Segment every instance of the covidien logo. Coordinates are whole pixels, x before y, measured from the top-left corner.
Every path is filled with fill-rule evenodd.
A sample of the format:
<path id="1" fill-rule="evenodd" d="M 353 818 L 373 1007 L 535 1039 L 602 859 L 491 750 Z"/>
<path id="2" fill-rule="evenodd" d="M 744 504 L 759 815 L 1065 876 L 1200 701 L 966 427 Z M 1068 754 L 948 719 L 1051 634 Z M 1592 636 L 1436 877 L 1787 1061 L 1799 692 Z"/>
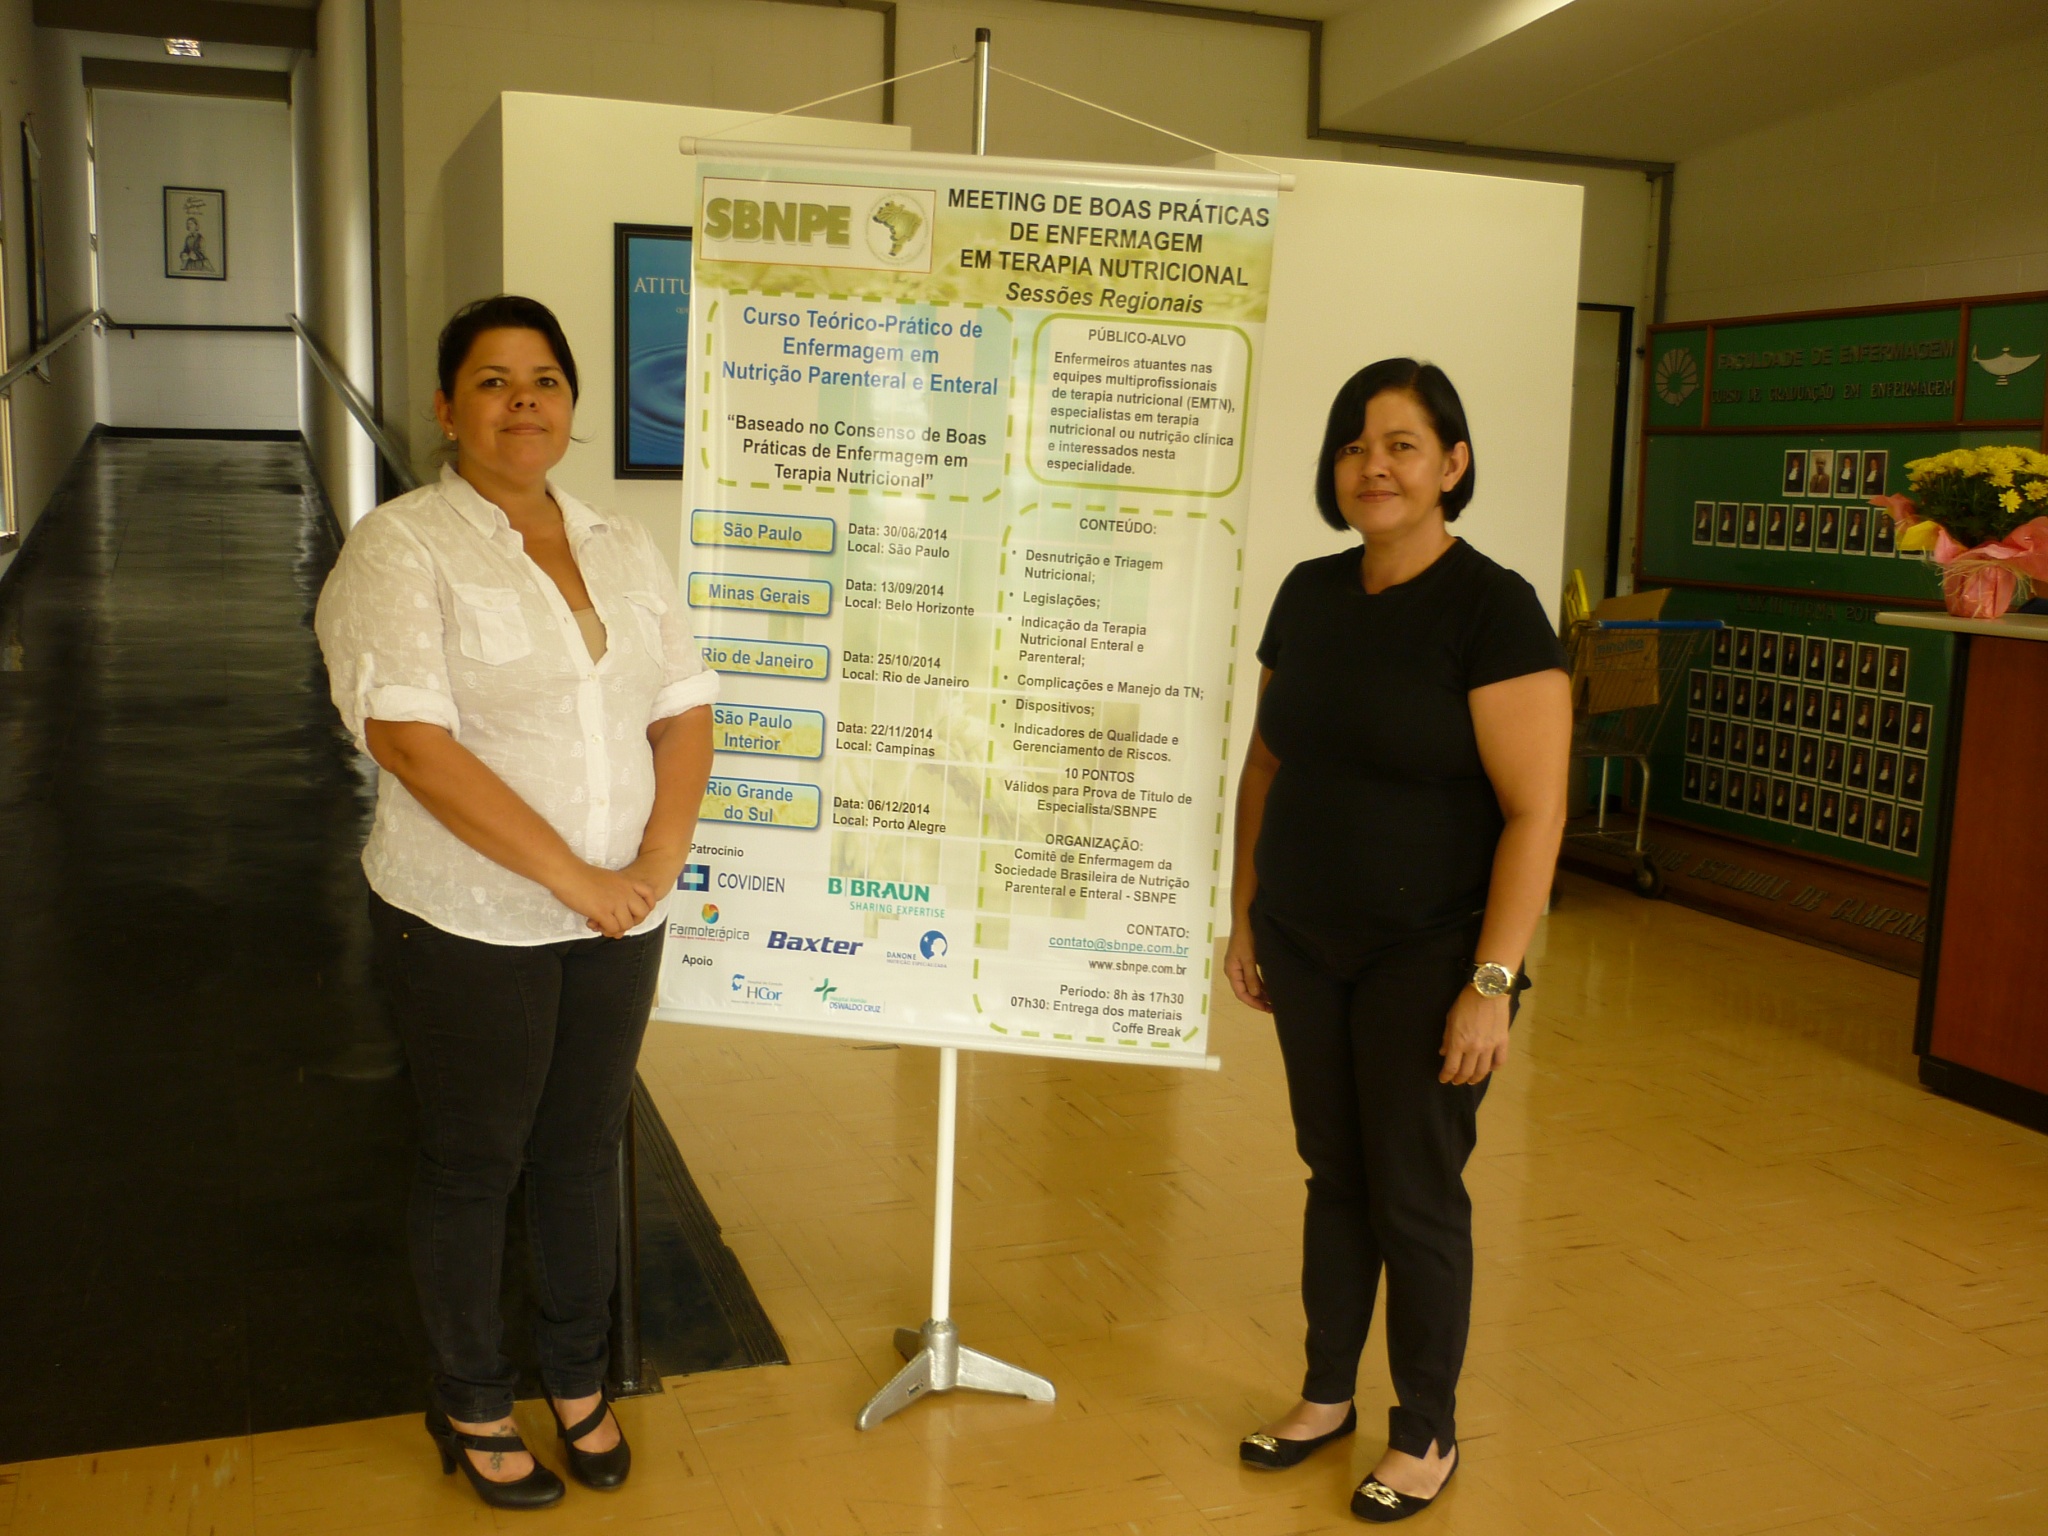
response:
<path id="1" fill-rule="evenodd" d="M 711 869 L 708 864 L 691 863 L 684 865 L 678 877 L 676 889 L 687 892 L 703 892 L 709 890 Z"/>

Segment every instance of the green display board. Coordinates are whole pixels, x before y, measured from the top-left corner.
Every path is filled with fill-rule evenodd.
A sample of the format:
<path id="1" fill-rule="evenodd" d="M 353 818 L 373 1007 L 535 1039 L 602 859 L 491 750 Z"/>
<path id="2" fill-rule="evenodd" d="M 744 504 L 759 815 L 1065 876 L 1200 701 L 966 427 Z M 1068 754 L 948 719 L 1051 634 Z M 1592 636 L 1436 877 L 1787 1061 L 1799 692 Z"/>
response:
<path id="1" fill-rule="evenodd" d="M 1647 585 L 1673 579 L 1808 593 L 1845 593 L 1926 603 L 1940 598 L 1939 572 L 1917 554 L 1897 552 L 1891 519 L 1869 505 L 1867 497 L 1906 489 L 1905 463 L 1958 446 L 2011 441 L 2011 433 L 1976 430 L 1932 432 L 1695 433 L 1650 435 L 1645 445 L 1646 479 L 1639 563 Z"/>
<path id="2" fill-rule="evenodd" d="M 1654 327 L 1650 330 L 1635 587 L 1674 587 L 1667 618 L 1721 618 L 1729 627 L 1673 704 L 1655 754 L 1651 810 L 1662 816 L 1911 879 L 1928 878 L 1953 644 L 1948 636 L 1875 624 L 1880 608 L 1939 605 L 1939 571 L 1920 556 L 1897 551 L 1893 526 L 1868 498 L 1906 490 L 1908 462 L 1964 445 L 2040 445 L 2048 362 L 2048 295 L 2025 295 L 1933 305 Z"/>
<path id="3" fill-rule="evenodd" d="M 1942 633 L 1878 625 L 1873 605 L 1769 594 L 1694 589 L 1673 591 L 1666 618 L 1720 618 L 1727 626 L 1695 663 L 1668 713 L 1653 759 L 1652 813 L 1913 879 L 1927 879 L 1947 717 L 1952 638 Z"/>

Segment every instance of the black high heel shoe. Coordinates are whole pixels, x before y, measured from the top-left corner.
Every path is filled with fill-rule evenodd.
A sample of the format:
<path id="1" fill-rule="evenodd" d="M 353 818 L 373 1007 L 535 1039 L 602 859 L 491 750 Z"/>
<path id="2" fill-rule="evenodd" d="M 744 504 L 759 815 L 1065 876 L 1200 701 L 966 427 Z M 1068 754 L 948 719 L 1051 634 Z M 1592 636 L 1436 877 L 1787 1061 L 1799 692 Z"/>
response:
<path id="1" fill-rule="evenodd" d="M 1249 1465 L 1268 1470 L 1286 1469 L 1297 1465 L 1318 1449 L 1354 1432 L 1358 1423 L 1355 1404 L 1350 1407 L 1344 1420 L 1336 1429 L 1321 1436 L 1305 1440 L 1277 1437 L 1260 1432 L 1247 1437 L 1240 1444 L 1240 1460 Z"/>
<path id="2" fill-rule="evenodd" d="M 509 1509 L 537 1509 L 552 1506 L 564 1498 L 565 1486 L 559 1477 L 535 1458 L 534 1468 L 527 1476 L 512 1482 L 497 1482 L 483 1476 L 465 1451 L 506 1454 L 528 1451 L 520 1435 L 480 1436 L 456 1429 L 437 1405 L 426 1414 L 426 1429 L 439 1448 L 444 1476 L 455 1472 L 458 1463 L 479 1497 L 490 1507 Z"/>
<path id="3" fill-rule="evenodd" d="M 1376 1477 L 1368 1477 L 1353 1494 L 1350 1507 L 1355 1516 L 1370 1523 L 1390 1523 L 1405 1519 L 1420 1512 L 1441 1496 L 1462 1460 L 1460 1451 L 1454 1445 L 1452 1463 L 1435 1493 L 1426 1499 L 1401 1493 L 1380 1482 Z"/>
<path id="4" fill-rule="evenodd" d="M 576 1426 L 564 1426 L 552 1398 L 548 1399 L 550 1410 L 554 1416 L 571 1475 L 585 1486 L 598 1491 L 615 1490 L 626 1480 L 631 1467 L 631 1452 L 620 1424 L 618 1444 L 604 1452 L 589 1452 L 578 1449 L 575 1442 L 600 1427 L 610 1407 L 609 1397 L 601 1392 L 597 1407 Z"/>

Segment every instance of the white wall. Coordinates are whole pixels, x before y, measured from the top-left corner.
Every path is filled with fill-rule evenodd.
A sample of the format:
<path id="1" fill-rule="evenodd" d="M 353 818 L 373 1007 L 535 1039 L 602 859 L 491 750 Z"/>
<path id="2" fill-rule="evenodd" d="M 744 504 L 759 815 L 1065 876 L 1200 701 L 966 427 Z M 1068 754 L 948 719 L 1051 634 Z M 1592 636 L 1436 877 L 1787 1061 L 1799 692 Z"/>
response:
<path id="1" fill-rule="evenodd" d="M 292 152 L 289 110 L 283 103 L 110 90 L 95 91 L 102 306 L 119 320 L 163 324 L 280 325 L 296 303 Z M 122 426 L 298 429 L 299 421 L 295 345 L 290 335 L 112 331 L 106 339 L 107 422 Z M 226 193 L 226 281 L 167 278 L 164 261 L 163 187 L 222 188 Z"/>
<path id="2" fill-rule="evenodd" d="M 1461 392 L 1474 441 L 1478 493 L 1454 531 L 1490 556 L 1526 576 L 1555 617 L 1562 575 L 1579 270 L 1581 191 L 1566 184 L 1301 160 L 1282 165 L 1297 177 L 1296 190 L 1282 195 L 1259 398 L 1231 721 L 1231 797 L 1256 707 L 1259 639 L 1273 596 L 1293 565 L 1350 545 L 1357 536 L 1328 529 L 1313 504 L 1313 474 L 1330 400 L 1352 372 L 1382 357 L 1409 355 L 1441 365 Z M 1387 228 L 1431 231 L 1428 240 L 1387 240 Z M 1222 880 L 1231 878 L 1227 845 Z"/>
<path id="3" fill-rule="evenodd" d="M 330 0 L 319 10 L 317 51 L 300 57 L 293 71 L 292 115 L 298 285 L 295 311 L 366 400 L 375 400 L 366 23 L 362 0 Z M 298 360 L 299 413 L 314 468 L 343 528 L 349 527 L 377 503 L 377 467 L 375 449 L 301 348 Z"/>
<path id="4" fill-rule="evenodd" d="M 91 307 L 91 273 L 87 244 L 85 134 L 85 97 L 75 56 L 65 48 L 70 34 L 33 27 L 29 0 L 0 0 L 0 233 L 6 301 L 5 353 L 12 362 L 30 350 L 20 127 L 24 115 L 33 114 L 43 151 L 43 182 L 50 316 L 56 330 Z M 24 537 L 32 529 L 94 423 L 92 343 L 81 339 L 51 361 L 48 381 L 32 376 L 15 387 L 10 410 L 17 525 Z M 0 574 L 14 561 L 14 552 L 0 548 Z"/>
<path id="5" fill-rule="evenodd" d="M 643 103 L 515 93 L 506 95 L 454 159 L 438 273 L 414 272 L 415 292 L 431 293 L 436 326 L 457 305 L 500 288 L 537 297 L 556 311 L 575 352 L 581 381 L 574 444 L 557 475 L 566 487 L 596 505 L 641 517 L 673 566 L 681 542 L 681 482 L 613 479 L 613 224 L 623 222 L 689 225 L 695 222 L 694 165 L 677 150 L 680 137 L 722 132 L 748 122 L 749 114 Z M 797 117 L 747 127 L 748 139 L 907 148 L 908 129 Z M 414 400 L 432 399 L 434 331 L 419 326 L 412 361 Z M 415 454 L 423 473 L 437 473 L 432 457 Z"/>
<path id="6" fill-rule="evenodd" d="M 1674 201 L 1669 314 L 1671 319 L 1708 318 L 2048 289 L 2048 32 L 2036 37 L 1721 144 L 1680 164 Z"/>
<path id="7" fill-rule="evenodd" d="M 410 309 L 411 391 L 421 383 L 418 362 L 448 312 L 437 291 L 444 265 L 439 246 L 451 157 L 500 92 L 527 91 L 770 112 L 874 81 L 882 75 L 880 18 L 869 12 L 755 0 L 692 0 L 688 5 L 631 0 L 550 0 L 546 5 L 484 6 L 469 0 L 404 0 L 403 13 L 405 277 L 388 279 L 385 310 Z M 897 69 L 908 72 L 971 54 L 976 26 L 992 28 L 994 64 L 1234 152 L 1267 158 L 1334 159 L 1572 183 L 1584 188 L 1582 299 L 1638 306 L 1646 324 L 1655 210 L 1641 174 L 1410 154 L 1307 139 L 1307 36 L 1299 31 L 1041 0 L 900 0 Z M 990 82 L 989 149 L 994 154 L 1162 164 L 1196 163 L 1197 147 L 998 75 Z M 968 151 L 972 76 L 954 66 L 898 85 L 896 121 L 911 127 L 919 150 Z M 432 429 L 426 396 L 398 401 L 387 361 L 391 421 L 425 444 Z M 837 119 L 877 121 L 881 94 L 870 91 L 814 110 Z"/>

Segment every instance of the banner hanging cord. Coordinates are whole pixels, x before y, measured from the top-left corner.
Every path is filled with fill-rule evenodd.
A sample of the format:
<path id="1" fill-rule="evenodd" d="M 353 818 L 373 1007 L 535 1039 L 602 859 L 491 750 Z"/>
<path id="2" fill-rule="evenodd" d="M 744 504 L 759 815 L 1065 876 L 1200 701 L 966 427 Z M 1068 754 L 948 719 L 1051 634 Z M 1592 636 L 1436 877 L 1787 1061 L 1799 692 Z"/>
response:
<path id="1" fill-rule="evenodd" d="M 788 116 L 863 93 L 948 68 L 973 62 L 972 55 L 949 58 L 938 63 L 898 74 L 831 95 L 796 105 L 776 112 L 763 114 L 715 132 L 690 136 L 699 139 L 715 139 L 767 121 Z"/>
<path id="2" fill-rule="evenodd" d="M 1280 175 L 1275 168 L 1263 162 L 1201 141 L 1180 132 L 991 64 L 989 71 L 1222 157 L 1252 167 L 1267 174 Z M 972 54 L 952 58 L 774 112 L 748 119 L 722 130 L 691 136 L 700 140 L 721 138 L 763 122 L 788 116 L 923 75 L 974 62 Z"/>
<path id="3" fill-rule="evenodd" d="M 1265 163 L 1206 143 L 1179 132 L 1005 69 L 992 63 L 988 66 L 991 73 L 998 74 L 1185 143 L 1276 176 L 1282 174 Z"/>

